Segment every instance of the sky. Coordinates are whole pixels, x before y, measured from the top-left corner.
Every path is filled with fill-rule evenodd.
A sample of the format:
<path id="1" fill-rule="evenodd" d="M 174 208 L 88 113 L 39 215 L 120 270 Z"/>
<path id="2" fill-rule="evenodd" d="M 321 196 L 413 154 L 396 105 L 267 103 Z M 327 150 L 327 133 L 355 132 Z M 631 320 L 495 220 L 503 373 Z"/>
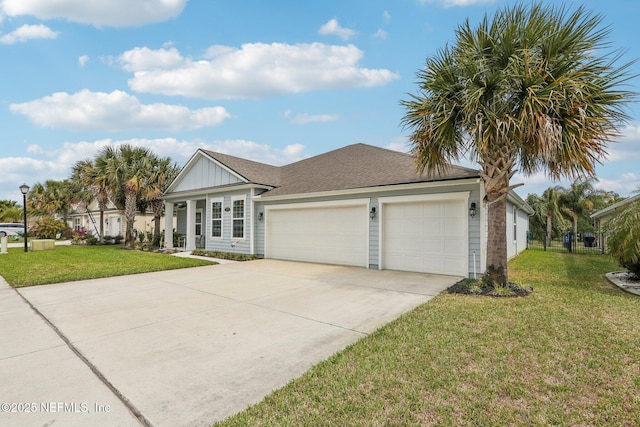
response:
<path id="1" fill-rule="evenodd" d="M 199 147 L 280 166 L 352 144 L 361 143 L 407 152 L 409 131 L 401 127 L 404 110 L 399 103 L 417 92 L 417 73 L 430 55 L 454 40 L 454 30 L 467 19 L 474 25 L 486 15 L 515 2 L 508 0 L 341 0 L 304 1 L 292 0 L 0 0 L 0 198 L 21 202 L 20 185 L 68 178 L 75 161 L 93 158 L 104 146 L 126 143 L 146 148 L 183 166 Z M 597 187 L 627 196 L 640 186 L 640 98 L 629 105 L 630 121 L 621 128 L 622 135 L 609 145 L 607 161 L 597 167 Z M 585 0 L 567 4 L 569 9 L 583 4 L 589 11 L 603 15 L 603 26 L 610 26 L 610 48 L 623 51 L 623 63 L 640 58 L 640 31 L 637 26 L 640 4 L 637 0 Z M 570 185 L 570 180 L 552 181 L 543 174 L 529 176 L 515 175 L 511 183 L 525 183 L 515 191 L 523 197 L 530 193 L 540 194 L 551 185 Z M 624 89 L 640 92 L 640 77 L 633 77 Z M 629 72 L 640 75 L 640 63 L 635 63 Z M 463 160 L 460 165 L 477 168 L 471 161 Z M 542 3 L 561 5 L 559 1 L 546 0 Z"/>

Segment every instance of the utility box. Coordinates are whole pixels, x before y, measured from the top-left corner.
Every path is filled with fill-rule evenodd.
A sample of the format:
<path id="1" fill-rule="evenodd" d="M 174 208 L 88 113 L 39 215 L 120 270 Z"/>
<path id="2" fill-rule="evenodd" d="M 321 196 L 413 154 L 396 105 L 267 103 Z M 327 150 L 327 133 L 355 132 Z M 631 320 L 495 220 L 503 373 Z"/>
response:
<path id="1" fill-rule="evenodd" d="M 34 240 L 30 241 L 32 251 L 53 250 L 55 247 L 55 241 L 52 239 L 38 239 Z"/>
<path id="2" fill-rule="evenodd" d="M 8 245 L 7 244 L 8 239 L 7 236 L 4 236 L 0 237 L 0 254 L 6 254 L 8 253 L 7 248 Z"/>

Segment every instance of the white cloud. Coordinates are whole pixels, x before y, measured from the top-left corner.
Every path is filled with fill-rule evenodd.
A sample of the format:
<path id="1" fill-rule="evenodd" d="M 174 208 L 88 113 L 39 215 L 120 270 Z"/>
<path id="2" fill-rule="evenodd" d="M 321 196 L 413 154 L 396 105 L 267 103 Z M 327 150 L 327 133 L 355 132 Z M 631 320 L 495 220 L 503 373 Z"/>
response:
<path id="1" fill-rule="evenodd" d="M 307 113 L 303 113 L 295 115 L 292 115 L 290 111 L 286 111 L 284 115 L 288 122 L 292 124 L 303 125 L 311 123 L 321 123 L 333 121 L 338 120 L 339 115 L 335 114 L 323 114 L 311 115 Z"/>
<path id="2" fill-rule="evenodd" d="M 390 13 L 386 10 L 385 10 L 382 15 L 385 22 L 387 23 L 391 21 L 391 17 Z"/>
<path id="3" fill-rule="evenodd" d="M 387 39 L 388 35 L 389 34 L 385 31 L 381 29 L 378 29 L 373 35 L 374 38 L 382 39 L 383 40 Z"/>
<path id="4" fill-rule="evenodd" d="M 185 7 L 187 0 L 51 0 L 0 0 L 0 11 L 5 15 L 12 17 L 16 16 L 31 15 L 43 20 L 61 18 L 72 22 L 88 24 L 98 27 L 106 26 L 115 27 L 122 27 L 137 26 L 165 21 L 177 17 Z"/>
<path id="5" fill-rule="evenodd" d="M 35 39 L 56 39 L 59 33 L 52 30 L 44 25 L 22 25 L 21 27 L 7 34 L 0 37 L 0 43 L 5 44 L 13 44 L 21 42 L 26 42 Z"/>
<path id="6" fill-rule="evenodd" d="M 305 147 L 300 144 L 293 144 L 280 148 L 245 140 L 224 140 L 209 142 L 198 140 L 178 140 L 174 138 L 150 139 L 134 139 L 121 140 L 103 139 L 94 141 L 66 142 L 60 147 L 48 151 L 36 145 L 29 146 L 28 152 L 34 157 L 22 157 L 0 158 L 0 168 L 3 172 L 0 176 L 0 199 L 22 200 L 17 186 L 24 182 L 31 186 L 38 182 L 43 182 L 50 179 L 61 180 L 69 177 L 73 164 L 80 160 L 94 157 L 102 149 L 107 146 L 117 147 L 123 144 L 147 148 L 160 157 L 169 157 L 180 166 L 183 166 L 186 162 L 199 148 L 228 154 L 269 164 L 278 165 L 288 164 L 309 157 L 304 154 Z"/>
<path id="7" fill-rule="evenodd" d="M 153 50 L 146 47 L 135 48 L 124 53 L 117 59 L 125 71 L 133 72 L 160 69 L 172 69 L 183 65 L 185 61 L 176 48 L 172 47 L 168 49 L 163 48 L 157 50 Z"/>
<path id="8" fill-rule="evenodd" d="M 267 44 L 255 43 L 243 45 L 240 49 L 216 45 L 207 50 L 206 58 L 199 60 L 185 59 L 175 51 L 163 49 L 157 51 L 141 48 L 126 52 L 119 57 L 126 70 L 135 70 L 134 77 L 128 81 L 131 89 L 138 92 L 156 93 L 210 99 L 255 98 L 288 93 L 299 93 L 307 91 L 380 86 L 399 78 L 398 74 L 385 69 L 373 69 L 358 67 L 358 62 L 363 58 L 363 52 L 353 45 L 344 46 L 328 45 L 320 43 L 291 45 L 280 43 Z M 171 58 L 165 62 L 157 58 Z"/>
<path id="9" fill-rule="evenodd" d="M 118 131 L 132 129 L 193 129 L 218 125 L 231 116 L 223 107 L 212 107 L 193 110 L 183 106 L 158 103 L 152 104 L 142 104 L 136 97 L 117 90 L 110 93 L 92 92 L 86 89 L 74 94 L 61 92 L 36 100 L 10 106 L 11 111 L 27 116 L 33 123 L 45 127 L 65 128 L 73 131 L 92 130 Z"/>
<path id="10" fill-rule="evenodd" d="M 409 153 L 411 149 L 410 145 L 406 137 L 402 136 L 401 136 L 394 138 L 391 143 L 386 146 L 387 149 L 404 153 Z"/>
<path id="11" fill-rule="evenodd" d="M 207 149 L 268 164 L 277 165 L 289 164 L 307 157 L 304 153 L 305 145 L 297 144 L 288 145 L 281 149 L 264 144 L 259 144 L 251 141 L 241 140 L 225 140 L 223 141 L 216 141 L 207 145 Z"/>
<path id="12" fill-rule="evenodd" d="M 608 153 L 607 160 L 610 162 L 616 162 L 625 161 L 640 160 L 640 123 L 633 123 L 626 126 L 621 133 L 621 137 L 608 145 Z"/>
<path id="13" fill-rule="evenodd" d="M 12 200 L 17 201 L 22 205 L 22 195 L 17 187 L 24 182 L 31 187 L 37 182 L 43 182 L 48 179 L 61 180 L 68 177 L 70 171 L 63 168 L 53 160 L 41 160 L 25 157 L 6 157 L 0 159 L 0 170 L 2 170 L 2 174 L 0 174 L 0 200 Z"/>
<path id="14" fill-rule="evenodd" d="M 427 3 L 431 4 L 435 3 L 446 8 L 460 6 L 469 6 L 479 4 L 488 4 L 495 3 L 496 0 L 419 0 L 419 2 L 423 4 Z"/>
<path id="15" fill-rule="evenodd" d="M 599 189 L 607 191 L 613 191 L 623 196 L 629 196 L 634 194 L 634 192 L 640 189 L 640 175 L 635 173 L 624 173 L 624 174 L 612 177 L 608 177 L 606 178 L 600 177 L 594 186 Z"/>
<path id="16" fill-rule="evenodd" d="M 339 37 L 343 40 L 347 40 L 355 35 L 356 33 L 354 30 L 346 28 L 341 27 L 338 22 L 337 19 L 333 18 L 323 25 L 321 27 L 318 31 L 319 34 L 324 35 L 335 35 Z"/>
<path id="17" fill-rule="evenodd" d="M 78 58 L 78 62 L 81 67 L 85 67 L 84 66 L 90 59 L 91 58 L 87 55 L 83 55 Z"/>

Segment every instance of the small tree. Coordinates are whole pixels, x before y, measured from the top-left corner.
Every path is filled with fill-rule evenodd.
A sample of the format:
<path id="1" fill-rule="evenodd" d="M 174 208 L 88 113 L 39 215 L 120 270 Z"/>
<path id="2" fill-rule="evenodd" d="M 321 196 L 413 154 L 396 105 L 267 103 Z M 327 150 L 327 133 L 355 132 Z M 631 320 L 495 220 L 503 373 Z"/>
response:
<path id="1" fill-rule="evenodd" d="M 626 206 L 609 221 L 605 224 L 605 231 L 610 254 L 625 268 L 640 278 L 640 200 L 636 200 Z"/>

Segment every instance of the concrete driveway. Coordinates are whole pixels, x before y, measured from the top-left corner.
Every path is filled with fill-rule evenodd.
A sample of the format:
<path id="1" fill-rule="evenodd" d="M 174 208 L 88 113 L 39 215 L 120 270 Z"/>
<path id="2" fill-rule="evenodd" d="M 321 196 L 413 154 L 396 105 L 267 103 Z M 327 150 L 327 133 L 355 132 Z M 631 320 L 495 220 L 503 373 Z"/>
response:
<path id="1" fill-rule="evenodd" d="M 55 422 L 65 425 L 124 425 L 185 426 L 208 425 L 240 411 L 302 374 L 312 366 L 436 295 L 459 279 L 454 277 L 270 260 L 253 261 L 19 289 L 19 293 L 53 325 L 48 325 L 12 290 L 0 284 L 0 338 L 11 345 L 0 350 L 0 389 L 3 402 L 56 402 L 80 404 L 80 411 L 68 406 L 53 412 L 49 406 L 27 413 L 0 413 L 0 425 L 34 425 Z"/>

